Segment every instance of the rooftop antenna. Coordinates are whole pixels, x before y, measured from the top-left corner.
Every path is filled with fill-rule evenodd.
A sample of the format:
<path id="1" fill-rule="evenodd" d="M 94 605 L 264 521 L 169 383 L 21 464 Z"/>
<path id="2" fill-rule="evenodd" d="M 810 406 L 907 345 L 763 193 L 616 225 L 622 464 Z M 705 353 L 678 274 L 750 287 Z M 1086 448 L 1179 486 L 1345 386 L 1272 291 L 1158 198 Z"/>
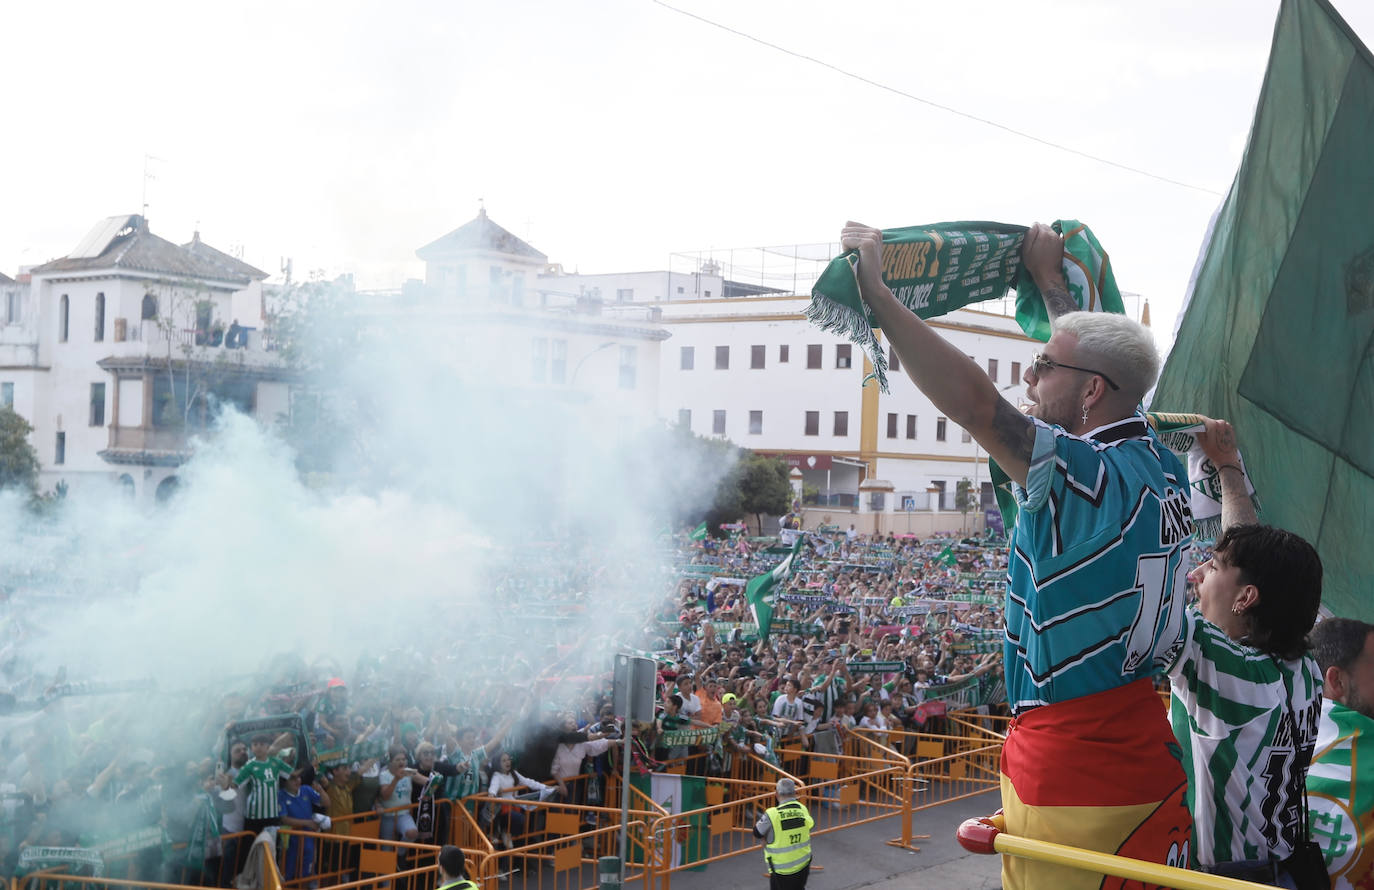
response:
<path id="1" fill-rule="evenodd" d="M 143 217 L 146 223 L 148 206 L 149 206 L 147 199 L 148 181 L 157 179 L 150 169 L 150 161 L 164 162 L 162 158 L 145 153 L 144 158 L 143 178 L 141 208 Z"/>
<path id="2" fill-rule="evenodd" d="M 479 197 L 479 217 L 485 217 L 486 213 L 484 203 L 484 199 Z"/>

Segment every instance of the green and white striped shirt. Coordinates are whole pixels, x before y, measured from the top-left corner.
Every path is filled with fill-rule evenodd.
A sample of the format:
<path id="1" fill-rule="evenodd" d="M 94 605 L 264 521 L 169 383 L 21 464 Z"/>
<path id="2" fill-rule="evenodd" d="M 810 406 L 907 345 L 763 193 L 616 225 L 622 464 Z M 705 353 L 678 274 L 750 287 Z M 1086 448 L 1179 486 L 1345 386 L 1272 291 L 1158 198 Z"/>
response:
<path id="1" fill-rule="evenodd" d="M 1168 671 L 1172 686 L 1171 723 L 1182 749 L 1183 763 L 1188 779 L 1188 801 L 1193 817 L 1193 862 L 1204 865 L 1260 859 L 1283 859 L 1292 854 L 1296 840 L 1302 784 L 1298 753 L 1305 752 L 1300 762 L 1306 763 L 1314 747 L 1321 704 L 1320 672 L 1311 655 L 1285 662 L 1232 640 L 1191 606 L 1186 612 L 1183 647 Z"/>
<path id="2" fill-rule="evenodd" d="M 280 817 L 278 795 L 279 779 L 291 773 L 293 768 L 280 758 L 273 756 L 264 761 L 249 759 L 239 770 L 235 779 L 241 790 L 247 792 L 244 814 L 246 819 L 275 819 Z"/>

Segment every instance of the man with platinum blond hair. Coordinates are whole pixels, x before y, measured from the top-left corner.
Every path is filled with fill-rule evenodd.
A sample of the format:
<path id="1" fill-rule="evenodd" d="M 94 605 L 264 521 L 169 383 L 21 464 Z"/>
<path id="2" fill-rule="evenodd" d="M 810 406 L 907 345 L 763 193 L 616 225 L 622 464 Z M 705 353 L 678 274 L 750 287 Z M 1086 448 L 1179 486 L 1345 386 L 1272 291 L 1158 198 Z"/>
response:
<path id="1" fill-rule="evenodd" d="M 1124 316 L 1079 312 L 1065 282 L 1063 241 L 1050 227 L 1036 224 L 1022 245 L 1022 274 L 1032 275 L 1053 321 L 1053 336 L 1034 355 L 1024 376 L 1030 409 L 1024 414 L 1006 401 L 982 368 L 899 302 L 882 280 L 882 232 L 851 222 L 841 230 L 841 247 L 859 251 L 857 273 L 861 292 L 909 376 L 940 411 L 967 431 L 1011 478 L 1019 512 L 1011 533 L 1004 650 L 1007 696 L 1014 715 L 1001 760 L 1003 805 L 1008 833 L 1186 867 L 1192 826 L 1185 799 L 1186 779 L 1152 680 L 1180 647 L 1188 558 L 1193 536 L 1186 472 L 1176 457 L 1156 440 L 1138 406 L 1158 375 L 1159 361 L 1149 330 Z M 1006 887 L 1097 887 L 1101 877 L 1064 867 L 1006 856 L 1001 877 Z"/>

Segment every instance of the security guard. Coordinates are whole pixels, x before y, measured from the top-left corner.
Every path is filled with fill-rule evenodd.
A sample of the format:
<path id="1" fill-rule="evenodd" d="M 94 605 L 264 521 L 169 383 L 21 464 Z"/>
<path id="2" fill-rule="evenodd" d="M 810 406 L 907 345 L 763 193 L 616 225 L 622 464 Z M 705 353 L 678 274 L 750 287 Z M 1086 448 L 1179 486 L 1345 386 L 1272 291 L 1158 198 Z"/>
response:
<path id="1" fill-rule="evenodd" d="M 753 827 L 754 835 L 764 840 L 766 861 L 770 871 L 770 890 L 800 890 L 806 886 L 811 864 L 810 831 L 815 821 L 797 798 L 797 784 L 790 778 L 781 778 L 777 783 L 778 805 L 768 809 Z"/>
<path id="2" fill-rule="evenodd" d="M 467 879 L 464 853 L 461 848 L 451 845 L 446 845 L 441 848 L 438 858 L 438 868 L 440 879 L 438 890 L 479 890 L 477 883 Z"/>

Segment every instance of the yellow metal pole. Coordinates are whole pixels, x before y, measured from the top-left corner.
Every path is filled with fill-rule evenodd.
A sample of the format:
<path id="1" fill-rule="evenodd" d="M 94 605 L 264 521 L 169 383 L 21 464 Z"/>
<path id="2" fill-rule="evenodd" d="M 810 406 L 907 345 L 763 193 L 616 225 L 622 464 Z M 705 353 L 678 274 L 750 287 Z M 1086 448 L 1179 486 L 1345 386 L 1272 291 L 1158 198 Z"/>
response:
<path id="1" fill-rule="evenodd" d="M 958 839 L 963 846 L 973 852 L 1011 855 L 1182 890 L 1252 890 L 1264 886 L 1246 881 L 1043 841 L 1010 835 L 1002 833 L 1003 819 L 999 816 L 988 819 L 969 819 L 958 829 Z"/>

